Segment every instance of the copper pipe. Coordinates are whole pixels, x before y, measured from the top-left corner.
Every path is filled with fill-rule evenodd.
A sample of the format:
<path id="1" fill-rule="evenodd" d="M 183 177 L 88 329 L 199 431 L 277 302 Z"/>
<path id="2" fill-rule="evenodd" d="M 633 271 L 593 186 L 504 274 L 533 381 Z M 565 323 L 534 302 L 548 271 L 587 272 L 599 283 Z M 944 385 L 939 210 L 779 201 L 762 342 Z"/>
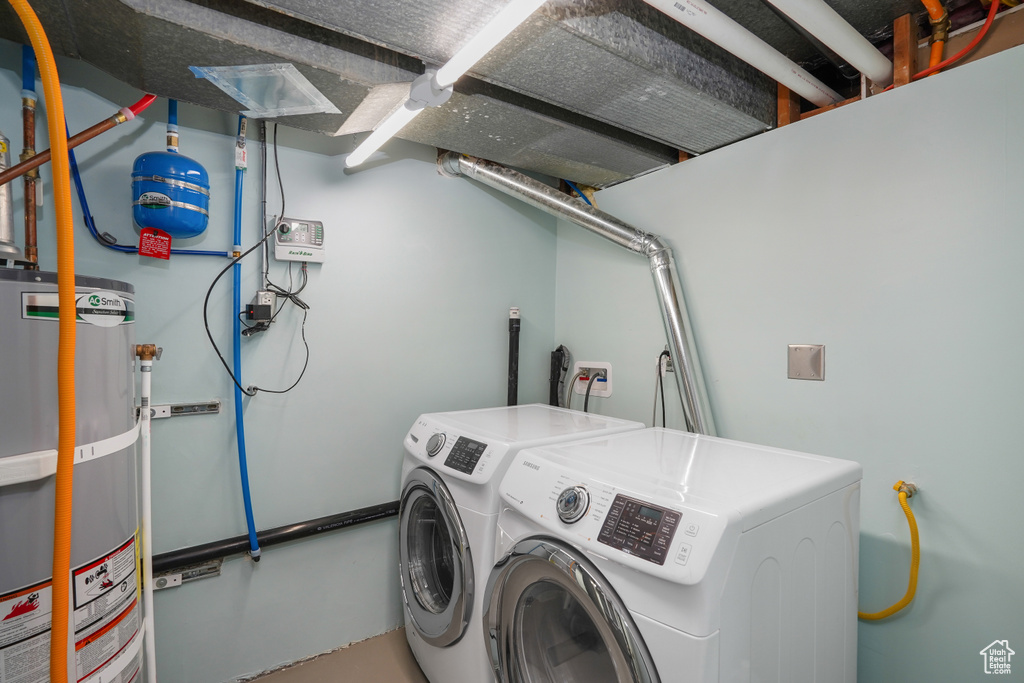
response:
<path id="1" fill-rule="evenodd" d="M 33 169 L 27 172 L 24 177 L 25 259 L 32 264 L 38 264 L 36 195 L 36 183 L 39 172 Z M 20 160 L 25 161 L 35 156 L 35 119 L 36 99 L 28 97 L 23 97 L 23 133 L 24 147 Z M 26 269 L 37 270 L 39 265 L 26 266 Z"/>
<path id="2" fill-rule="evenodd" d="M 72 149 L 125 121 L 126 117 L 119 112 L 113 116 L 104 120 L 68 139 L 68 149 Z M 5 184 L 15 178 L 37 168 L 51 159 L 51 150 L 47 149 L 1 173 L 0 174 L 0 185 Z"/>

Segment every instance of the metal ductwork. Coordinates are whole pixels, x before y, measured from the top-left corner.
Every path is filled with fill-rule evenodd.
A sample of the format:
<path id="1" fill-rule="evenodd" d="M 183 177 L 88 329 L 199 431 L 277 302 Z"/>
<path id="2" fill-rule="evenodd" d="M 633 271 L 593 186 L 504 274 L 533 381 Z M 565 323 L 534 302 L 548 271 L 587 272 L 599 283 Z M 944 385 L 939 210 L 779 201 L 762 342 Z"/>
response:
<path id="1" fill-rule="evenodd" d="M 399 135 L 408 140 L 490 159 L 521 169 L 603 187 L 661 168 L 678 160 L 678 150 L 701 154 L 771 128 L 775 120 L 775 83 L 756 69 L 639 0 L 550 0 L 457 83 L 454 94 L 444 106 L 425 112 Z M 342 113 L 306 114 L 275 119 L 282 124 L 334 136 L 370 131 L 424 69 L 443 63 L 505 4 L 506 0 L 395 0 L 389 3 L 348 0 L 32 0 L 57 53 L 84 60 L 137 89 L 228 113 L 243 108 L 209 81 L 195 80 L 188 67 L 291 63 Z M 813 47 L 760 0 L 708 0 L 733 20 L 789 58 L 801 63 L 819 58 Z M 921 12 L 918 0 L 827 0 L 861 34 L 871 38 L 890 30 L 892 18 L 907 12 Z M 22 44 L 26 40 L 7 3 L 0 2 L 0 37 Z"/>
<path id="2" fill-rule="evenodd" d="M 690 323 L 671 248 L 659 236 L 645 232 L 536 180 L 493 162 L 450 152 L 439 157 L 439 170 L 443 175 L 467 177 L 521 200 L 558 218 L 570 221 L 616 244 L 649 260 L 672 358 L 675 365 L 675 376 L 688 429 L 699 434 L 716 435 L 705 384 L 694 342 Z"/>

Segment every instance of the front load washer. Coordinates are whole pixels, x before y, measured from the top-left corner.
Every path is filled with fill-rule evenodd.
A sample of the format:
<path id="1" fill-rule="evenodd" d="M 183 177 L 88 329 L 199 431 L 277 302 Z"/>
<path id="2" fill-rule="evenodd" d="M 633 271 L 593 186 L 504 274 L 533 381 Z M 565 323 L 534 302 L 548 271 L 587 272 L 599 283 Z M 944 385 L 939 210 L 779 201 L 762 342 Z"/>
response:
<path id="1" fill-rule="evenodd" d="M 404 441 L 406 456 L 403 464 L 400 521 L 400 570 L 407 639 L 422 670 L 433 683 L 482 683 L 492 681 L 490 661 L 482 638 L 480 584 L 493 564 L 495 527 L 499 505 L 497 486 L 510 458 L 522 448 L 644 428 L 640 423 L 538 404 L 422 415 L 413 424 Z"/>
<path id="2" fill-rule="evenodd" d="M 662 429 L 647 430 L 523 450 L 511 462 L 498 490 L 502 500 L 494 565 L 484 590 L 484 636 L 496 674 L 503 683 L 646 683 L 855 682 L 860 465 L 853 462 Z"/>

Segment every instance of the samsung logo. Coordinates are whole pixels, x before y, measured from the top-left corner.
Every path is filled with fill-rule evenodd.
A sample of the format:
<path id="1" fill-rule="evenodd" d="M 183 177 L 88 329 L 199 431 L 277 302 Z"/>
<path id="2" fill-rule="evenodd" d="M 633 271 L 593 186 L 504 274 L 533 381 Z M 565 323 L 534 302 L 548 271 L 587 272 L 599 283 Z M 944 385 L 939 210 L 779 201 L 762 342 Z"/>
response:
<path id="1" fill-rule="evenodd" d="M 523 461 L 523 466 L 539 471 L 540 467 L 540 466 L 531 462 L 527 461 Z"/>

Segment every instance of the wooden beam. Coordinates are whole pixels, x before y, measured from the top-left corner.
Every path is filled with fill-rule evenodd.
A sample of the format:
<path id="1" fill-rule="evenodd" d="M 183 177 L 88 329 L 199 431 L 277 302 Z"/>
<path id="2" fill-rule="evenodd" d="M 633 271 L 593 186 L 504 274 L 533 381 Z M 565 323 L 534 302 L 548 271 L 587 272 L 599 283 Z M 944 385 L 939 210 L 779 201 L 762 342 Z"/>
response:
<path id="1" fill-rule="evenodd" d="M 688 160 L 692 157 L 686 152 L 678 149 L 678 161 L 683 162 Z"/>
<path id="2" fill-rule="evenodd" d="M 803 120 L 814 116 L 861 100 L 861 97 L 858 95 L 851 98 L 841 101 L 837 103 L 818 108 L 808 112 L 802 113 L 799 118 Z"/>
<path id="3" fill-rule="evenodd" d="M 906 14 L 897 18 L 894 22 L 894 86 L 899 87 L 909 84 L 917 70 L 917 46 L 918 42 L 917 27 L 910 14 Z"/>
<path id="4" fill-rule="evenodd" d="M 788 88 L 782 84 L 778 84 L 777 107 L 777 112 L 778 128 L 795 122 L 800 121 L 800 98 Z"/>

